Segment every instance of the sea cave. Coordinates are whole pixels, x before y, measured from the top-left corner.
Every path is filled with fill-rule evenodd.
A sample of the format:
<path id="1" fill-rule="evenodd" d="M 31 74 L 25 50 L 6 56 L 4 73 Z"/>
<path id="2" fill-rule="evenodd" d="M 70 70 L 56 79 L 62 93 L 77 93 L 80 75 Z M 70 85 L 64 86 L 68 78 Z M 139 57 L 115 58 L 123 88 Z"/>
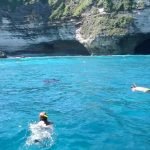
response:
<path id="1" fill-rule="evenodd" d="M 150 39 L 146 39 L 148 40 L 145 40 L 136 46 L 134 50 L 134 54 L 138 55 L 142 54 L 140 55 L 149 55 L 150 53 Z"/>
<path id="2" fill-rule="evenodd" d="M 49 56 L 77 56 L 81 55 L 82 56 L 86 56 L 90 55 L 90 54 L 86 48 L 80 43 L 78 41 L 66 40 L 67 41 L 60 40 L 56 40 L 58 41 L 46 42 L 42 42 L 37 44 L 33 44 L 29 46 L 25 49 L 13 52 L 11 55 L 22 55 L 27 56 L 25 55 L 32 56 L 40 56 L 44 55 Z"/>

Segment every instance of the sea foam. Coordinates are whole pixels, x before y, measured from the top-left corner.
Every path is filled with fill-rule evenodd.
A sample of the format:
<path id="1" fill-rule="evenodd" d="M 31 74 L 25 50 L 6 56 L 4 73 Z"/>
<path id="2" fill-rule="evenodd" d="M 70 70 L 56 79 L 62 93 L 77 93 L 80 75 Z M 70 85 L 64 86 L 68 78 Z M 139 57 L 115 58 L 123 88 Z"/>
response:
<path id="1" fill-rule="evenodd" d="M 29 136 L 27 139 L 26 144 L 28 146 L 34 145 L 45 146 L 47 147 L 48 145 L 48 147 L 53 145 L 54 142 L 53 137 L 54 130 L 53 127 L 49 128 L 45 128 L 40 126 L 36 123 L 31 123 L 29 126 L 30 135 Z"/>

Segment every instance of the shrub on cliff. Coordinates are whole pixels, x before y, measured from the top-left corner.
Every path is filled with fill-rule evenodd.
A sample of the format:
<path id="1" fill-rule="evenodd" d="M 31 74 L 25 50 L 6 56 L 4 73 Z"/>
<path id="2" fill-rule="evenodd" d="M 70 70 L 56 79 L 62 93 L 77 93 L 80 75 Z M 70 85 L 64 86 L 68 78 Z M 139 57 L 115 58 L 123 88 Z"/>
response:
<path id="1" fill-rule="evenodd" d="M 55 11 L 54 9 L 50 17 L 50 19 L 58 19 L 62 17 L 63 15 L 64 9 L 65 11 L 65 6 L 64 2 L 61 2 Z"/>
<path id="2" fill-rule="evenodd" d="M 113 10 L 116 11 L 131 11 L 135 6 L 135 2 L 132 0 L 116 0 L 113 5 Z"/>
<path id="3" fill-rule="evenodd" d="M 118 35 L 124 35 L 128 32 L 127 27 L 131 24 L 133 20 L 132 16 L 123 14 L 112 16 L 108 14 L 104 16 L 99 15 L 91 16 L 87 16 L 89 17 L 85 18 L 81 29 L 81 34 L 86 38 L 91 38 L 96 36 L 97 35 L 105 36 Z"/>
<path id="4" fill-rule="evenodd" d="M 110 12 L 111 12 L 113 7 L 113 3 L 112 0 L 103 0 L 103 6 L 105 10 L 105 11 Z"/>
<path id="5" fill-rule="evenodd" d="M 126 15 L 122 15 L 124 16 L 118 16 L 115 20 L 114 27 L 125 28 L 131 23 L 133 19 L 132 16 Z"/>
<path id="6" fill-rule="evenodd" d="M 82 0 L 84 1 L 80 1 L 79 5 L 77 7 L 74 11 L 73 15 L 76 16 L 80 16 L 83 11 L 87 9 L 86 8 L 90 6 L 93 2 L 93 0 Z"/>

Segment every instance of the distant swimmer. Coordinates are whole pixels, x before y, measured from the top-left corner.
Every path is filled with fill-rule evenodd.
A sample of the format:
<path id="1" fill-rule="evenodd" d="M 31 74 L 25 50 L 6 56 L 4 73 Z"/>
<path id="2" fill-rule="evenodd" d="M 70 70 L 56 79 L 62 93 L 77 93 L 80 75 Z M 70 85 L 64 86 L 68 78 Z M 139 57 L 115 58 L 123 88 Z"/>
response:
<path id="1" fill-rule="evenodd" d="M 141 87 L 137 86 L 134 84 L 131 86 L 131 90 L 134 92 L 139 91 L 139 92 L 150 93 L 150 88 Z"/>
<path id="2" fill-rule="evenodd" d="M 59 82 L 59 80 L 54 78 L 52 79 L 46 79 L 42 81 L 46 84 L 51 84 Z"/>

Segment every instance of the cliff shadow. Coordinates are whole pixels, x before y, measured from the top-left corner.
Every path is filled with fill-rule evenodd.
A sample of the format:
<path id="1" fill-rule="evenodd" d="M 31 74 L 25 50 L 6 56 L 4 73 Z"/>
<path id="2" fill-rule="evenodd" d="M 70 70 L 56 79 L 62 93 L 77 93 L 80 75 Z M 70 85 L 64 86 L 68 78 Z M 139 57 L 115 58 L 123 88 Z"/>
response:
<path id="1" fill-rule="evenodd" d="M 138 55 L 142 54 L 140 55 L 146 55 L 150 54 L 150 34 L 137 33 L 137 34 L 130 35 L 124 36 L 124 37 L 120 39 L 119 44 L 118 44 L 121 50 L 122 50 L 121 53 L 122 54 L 126 55 L 127 54 Z"/>
<path id="2" fill-rule="evenodd" d="M 139 55 L 137 54 L 141 55 L 139 54 L 148 55 L 150 54 L 150 36 L 149 39 L 147 39 L 143 41 L 142 41 L 136 46 L 134 50 L 134 54 Z"/>
<path id="3" fill-rule="evenodd" d="M 47 42 L 43 42 L 36 44 L 29 45 L 26 49 L 21 50 L 13 52 L 9 55 L 18 56 L 19 55 L 26 56 L 77 56 L 81 55 L 82 56 L 86 56 L 90 55 L 90 54 L 86 48 L 80 43 L 78 41 L 72 40 L 55 40 L 57 41 Z"/>

